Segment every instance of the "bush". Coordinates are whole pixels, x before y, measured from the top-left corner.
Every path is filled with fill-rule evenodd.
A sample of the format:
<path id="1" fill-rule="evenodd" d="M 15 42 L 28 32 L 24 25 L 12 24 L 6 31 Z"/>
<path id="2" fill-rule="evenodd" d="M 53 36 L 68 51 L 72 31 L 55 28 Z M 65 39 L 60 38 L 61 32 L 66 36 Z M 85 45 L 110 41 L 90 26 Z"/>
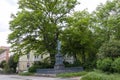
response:
<path id="1" fill-rule="evenodd" d="M 27 70 L 32 73 L 36 72 L 36 69 L 40 69 L 51 68 L 52 66 L 48 63 L 46 63 L 38 61 L 37 62 L 33 62 L 35 63 Z"/>
<path id="2" fill-rule="evenodd" d="M 110 75 L 103 73 L 95 72 L 91 72 L 81 78 L 81 80 L 120 80 L 120 77 L 117 75 Z"/>
<path id="3" fill-rule="evenodd" d="M 120 58 L 116 58 L 112 64 L 112 67 L 115 72 L 119 72 L 120 74 Z"/>
<path id="4" fill-rule="evenodd" d="M 75 61 L 73 64 L 65 61 L 63 62 L 66 68 L 67 67 L 77 67 L 81 66 L 81 65 L 80 61 Z"/>
<path id="5" fill-rule="evenodd" d="M 5 63 L 6 65 L 6 61 L 4 59 L 0 64 L 0 68 L 2 68 L 3 70 Z"/>
<path id="6" fill-rule="evenodd" d="M 105 71 L 111 72 L 112 68 L 111 67 L 112 61 L 113 63 L 112 59 L 108 58 L 102 60 L 98 60 L 97 63 L 97 68 L 105 72 L 107 72 Z"/>
<path id="7" fill-rule="evenodd" d="M 100 48 L 98 54 L 97 54 L 99 58 L 107 58 L 105 57 L 118 58 L 116 57 L 120 56 L 120 40 L 110 40 L 109 42 L 105 42 Z"/>
<path id="8" fill-rule="evenodd" d="M 38 65 L 34 65 L 32 66 L 27 70 L 32 73 L 36 72 L 36 68 L 37 69 L 41 67 Z"/>
<path id="9" fill-rule="evenodd" d="M 3 71 L 6 75 L 7 74 L 11 73 L 10 67 L 9 67 L 8 63 L 5 63 L 4 66 Z"/>

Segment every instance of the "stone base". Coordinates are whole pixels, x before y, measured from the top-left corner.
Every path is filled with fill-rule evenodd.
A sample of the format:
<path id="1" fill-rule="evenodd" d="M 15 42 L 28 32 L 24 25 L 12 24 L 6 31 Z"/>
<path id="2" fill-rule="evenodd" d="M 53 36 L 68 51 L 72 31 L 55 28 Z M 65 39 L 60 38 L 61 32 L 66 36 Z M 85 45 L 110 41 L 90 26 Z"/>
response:
<path id="1" fill-rule="evenodd" d="M 45 75 L 49 74 L 53 74 L 56 75 L 54 74 L 65 73 L 74 72 L 78 72 L 83 71 L 83 67 L 69 67 L 71 68 L 58 69 L 37 69 L 37 72 L 35 73 L 40 74 L 47 74 Z"/>
<path id="2" fill-rule="evenodd" d="M 65 68 L 63 64 L 59 65 L 55 65 L 54 68 L 56 70 L 63 70 Z"/>

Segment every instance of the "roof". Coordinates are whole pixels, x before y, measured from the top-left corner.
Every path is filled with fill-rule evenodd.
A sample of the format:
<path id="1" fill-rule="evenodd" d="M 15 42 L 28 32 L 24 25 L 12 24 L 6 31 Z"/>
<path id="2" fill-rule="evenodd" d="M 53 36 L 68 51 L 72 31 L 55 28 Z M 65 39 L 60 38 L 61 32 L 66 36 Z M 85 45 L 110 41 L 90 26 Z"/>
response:
<path id="1" fill-rule="evenodd" d="M 0 54 L 10 49 L 9 47 L 1 46 L 0 47 Z"/>
<path id="2" fill-rule="evenodd" d="M 0 49 L 0 54 L 6 51 L 5 49 Z"/>

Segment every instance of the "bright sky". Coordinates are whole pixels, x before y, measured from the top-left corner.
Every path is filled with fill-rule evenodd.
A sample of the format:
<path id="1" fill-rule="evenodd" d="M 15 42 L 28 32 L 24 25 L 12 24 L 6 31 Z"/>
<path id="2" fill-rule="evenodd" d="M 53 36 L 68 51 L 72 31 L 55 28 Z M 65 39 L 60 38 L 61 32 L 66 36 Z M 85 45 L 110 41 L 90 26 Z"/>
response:
<path id="1" fill-rule="evenodd" d="M 11 18 L 10 17 L 11 13 L 14 13 L 14 15 L 17 11 L 18 6 L 17 3 L 18 0 L 1 0 L 0 3 L 1 7 L 0 8 L 1 13 L 0 11 L 0 18 L 1 16 L 0 21 L 0 46 L 10 46 L 10 44 L 7 44 L 7 39 L 9 32 L 10 34 L 9 26 L 9 22 Z M 100 3 L 104 3 L 108 0 L 78 0 L 81 4 L 78 6 L 76 8 L 77 12 L 78 10 L 82 10 L 88 8 L 88 11 L 91 12 L 94 10 L 95 10 L 96 6 L 100 4 Z"/>

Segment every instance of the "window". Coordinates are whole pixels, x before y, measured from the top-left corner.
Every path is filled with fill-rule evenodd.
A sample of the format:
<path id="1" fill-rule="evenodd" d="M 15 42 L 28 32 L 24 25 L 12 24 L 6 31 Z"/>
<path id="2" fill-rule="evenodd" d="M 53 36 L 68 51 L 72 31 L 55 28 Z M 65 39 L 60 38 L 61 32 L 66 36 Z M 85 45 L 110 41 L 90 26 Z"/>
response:
<path id="1" fill-rule="evenodd" d="M 35 55 L 34 58 L 37 59 L 40 57 L 37 55 Z"/>
<path id="2" fill-rule="evenodd" d="M 29 53 L 28 55 L 27 53 L 27 59 L 31 58 L 30 57 Z"/>
<path id="3" fill-rule="evenodd" d="M 41 55 L 41 59 L 43 59 L 43 55 Z"/>

